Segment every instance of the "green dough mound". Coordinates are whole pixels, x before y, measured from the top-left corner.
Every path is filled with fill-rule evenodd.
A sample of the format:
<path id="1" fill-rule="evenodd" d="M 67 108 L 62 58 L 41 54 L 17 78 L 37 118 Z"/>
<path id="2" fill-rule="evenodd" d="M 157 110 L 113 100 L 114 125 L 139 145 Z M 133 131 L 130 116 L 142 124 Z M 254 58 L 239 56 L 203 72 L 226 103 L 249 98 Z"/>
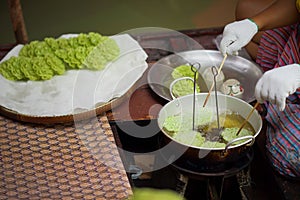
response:
<path id="1" fill-rule="evenodd" d="M 187 131 L 192 130 L 193 122 L 193 117 L 192 113 L 184 113 L 186 114 L 178 115 L 173 115 L 166 117 L 165 121 L 163 123 L 163 129 L 164 129 L 169 132 L 173 133 L 181 131 Z M 209 108 L 204 107 L 206 108 L 197 108 L 197 111 L 195 115 L 195 125 L 196 127 L 201 126 L 208 124 L 212 122 L 214 116 L 213 111 Z"/>
<path id="2" fill-rule="evenodd" d="M 136 188 L 135 190 L 134 188 L 133 195 L 127 200 L 183 200 L 186 199 L 174 191 L 173 190 L 165 189 L 144 188 Z"/>
<path id="3" fill-rule="evenodd" d="M 93 70 L 99 70 L 104 69 L 105 65 L 110 62 L 117 58 L 120 53 L 120 50 L 116 42 L 112 39 L 107 38 L 107 39 L 92 49 L 89 53 L 85 60 L 84 60 L 83 64 L 85 67 L 85 68 Z"/>
<path id="4" fill-rule="evenodd" d="M 184 119 L 179 115 L 173 115 L 175 116 L 170 116 L 166 118 L 163 124 L 163 128 L 170 132 L 176 132 L 180 131 L 182 123 L 183 125 L 184 123 L 180 120 Z"/>
<path id="5" fill-rule="evenodd" d="M 194 90 L 194 85 L 193 81 L 189 80 L 181 80 L 179 81 L 178 81 L 173 85 L 172 92 L 175 97 L 177 97 L 184 96 L 189 94 L 193 94 Z M 196 85 L 196 92 L 199 93 L 200 91 L 200 89 L 198 85 Z"/>
<path id="6" fill-rule="evenodd" d="M 194 146 L 201 147 L 205 141 L 205 137 L 201 136 L 201 133 L 197 131 L 190 130 L 190 131 L 177 132 L 173 137 L 175 141 L 177 141 L 181 143 Z"/>
<path id="7" fill-rule="evenodd" d="M 233 140 L 234 139 L 245 136 L 253 136 L 253 132 L 248 130 L 244 128 L 243 128 L 237 136 L 236 133 L 238 132 L 239 128 L 226 128 L 222 131 L 221 135 L 225 141 L 229 142 Z M 235 145 L 238 144 L 245 142 L 247 140 L 240 140 L 234 143 Z"/>
<path id="8" fill-rule="evenodd" d="M 236 134 L 238 132 L 240 124 L 228 124 L 231 125 L 235 125 L 236 127 L 225 128 L 221 131 L 219 141 L 211 141 L 206 138 L 206 135 L 212 133 L 208 130 L 203 130 L 215 127 L 215 123 L 216 121 L 214 111 L 210 108 L 207 107 L 203 108 L 197 108 L 195 115 L 195 130 L 193 130 L 193 118 L 192 113 L 187 113 L 167 116 L 163 123 L 163 130 L 173 138 L 174 140 L 183 144 L 206 148 L 225 148 L 226 144 L 234 139 L 245 136 L 254 136 L 254 130 L 243 128 L 237 137 Z M 232 143 L 234 145 L 240 144 L 250 139 L 243 139 Z M 230 121 L 233 122 L 233 120 Z"/>
<path id="9" fill-rule="evenodd" d="M 47 56 L 41 57 L 35 57 L 31 58 L 22 56 L 16 57 L 12 57 L 0 64 L 0 72 L 6 79 L 14 81 L 23 81 L 32 80 L 34 81 L 47 80 L 51 79 L 54 75 L 62 75 L 65 71 L 65 66 L 63 62 L 59 59 L 53 55 L 49 54 Z"/>
<path id="10" fill-rule="evenodd" d="M 184 80 L 177 81 L 173 86 L 172 91 L 173 95 L 176 97 L 184 96 L 190 94 L 192 94 L 194 91 L 194 85 L 193 81 L 188 79 L 184 79 Z M 189 77 L 193 79 L 194 79 L 194 71 L 193 71 L 191 66 L 189 65 L 181 65 L 177 67 L 172 71 L 171 75 L 174 80 L 184 77 Z M 200 93 L 200 88 L 197 84 L 196 86 L 196 92 L 199 93 Z M 196 75 L 196 81 L 198 78 L 198 72 Z"/>
<path id="11" fill-rule="evenodd" d="M 19 56 L 29 57 L 30 58 L 44 56 L 48 54 L 53 54 L 53 52 L 52 50 L 45 41 L 36 41 L 37 40 L 30 42 L 30 43 L 23 46 L 19 53 Z"/>
<path id="12" fill-rule="evenodd" d="M 194 71 L 193 73 L 192 69 L 190 65 L 181 65 L 177 67 L 176 67 L 171 74 L 174 79 L 177 79 L 183 77 L 189 77 L 194 78 Z M 196 77 L 197 79 L 197 75 L 198 75 L 197 73 Z"/>
<path id="13" fill-rule="evenodd" d="M 14 56 L 0 64 L 0 74 L 6 79 L 14 81 L 39 81 L 48 80 L 57 75 L 63 75 L 66 70 L 74 69 L 103 70 L 108 63 L 116 59 L 120 55 L 120 50 L 116 42 L 112 39 L 106 36 L 103 36 L 97 33 L 91 32 L 87 34 L 81 33 L 77 37 L 65 38 L 59 38 L 55 39 L 50 37 L 46 38 L 42 41 L 33 41 L 23 46 L 17 57 Z"/>

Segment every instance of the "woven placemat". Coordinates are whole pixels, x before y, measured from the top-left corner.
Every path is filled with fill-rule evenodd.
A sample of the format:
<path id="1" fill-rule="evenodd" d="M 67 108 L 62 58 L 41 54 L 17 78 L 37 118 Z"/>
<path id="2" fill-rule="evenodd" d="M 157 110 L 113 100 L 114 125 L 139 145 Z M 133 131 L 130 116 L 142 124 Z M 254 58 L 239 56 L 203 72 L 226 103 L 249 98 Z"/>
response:
<path id="1" fill-rule="evenodd" d="M 0 117 L 0 199 L 99 199 L 108 200 L 126 199 L 132 192 L 131 188 L 116 145 L 106 116 L 99 116 L 98 118 L 81 121 L 74 124 L 66 125 L 59 124 L 50 126 L 18 122 L 2 116 Z"/>

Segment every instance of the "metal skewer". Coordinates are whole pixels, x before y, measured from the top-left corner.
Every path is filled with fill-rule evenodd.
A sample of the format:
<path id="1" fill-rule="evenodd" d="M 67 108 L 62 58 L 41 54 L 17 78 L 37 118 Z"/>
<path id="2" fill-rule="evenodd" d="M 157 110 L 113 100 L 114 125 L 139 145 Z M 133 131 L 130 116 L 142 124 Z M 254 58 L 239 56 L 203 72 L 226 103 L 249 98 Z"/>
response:
<path id="1" fill-rule="evenodd" d="M 216 81 L 214 81 L 213 84 L 212 84 L 210 89 L 208 93 L 204 102 L 203 107 L 205 107 L 212 91 L 212 90 L 216 84 Z M 219 67 L 217 75 L 218 74 L 221 72 L 221 71 L 227 57 L 227 54 L 225 54 L 223 59 Z M 215 89 L 216 91 L 216 86 Z"/>
<path id="2" fill-rule="evenodd" d="M 216 86 L 216 78 L 219 72 L 218 71 L 216 67 L 214 65 L 212 68 L 212 73 L 214 77 L 214 84 L 215 92 L 214 90 L 215 94 L 215 100 L 216 108 L 217 118 L 217 122 L 218 130 L 220 130 L 219 114 L 218 99 L 217 91 Z"/>
<path id="3" fill-rule="evenodd" d="M 192 78 L 194 78 L 193 85 L 194 83 L 193 88 L 193 123 L 192 121 L 193 130 L 195 130 L 195 109 L 196 93 L 196 84 L 197 74 L 201 66 L 200 63 L 193 63 L 195 64 L 191 64 L 191 69 L 194 73 L 194 77 Z"/>

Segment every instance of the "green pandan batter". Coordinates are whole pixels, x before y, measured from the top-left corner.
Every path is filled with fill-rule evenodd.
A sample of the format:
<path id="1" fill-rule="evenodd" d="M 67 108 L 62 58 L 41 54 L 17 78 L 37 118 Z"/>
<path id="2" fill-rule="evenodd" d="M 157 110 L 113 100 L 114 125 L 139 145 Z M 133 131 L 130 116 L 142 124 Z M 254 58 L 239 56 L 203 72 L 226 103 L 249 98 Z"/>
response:
<path id="1" fill-rule="evenodd" d="M 194 90 L 194 85 L 193 81 L 186 79 L 185 80 L 181 80 L 177 82 L 173 85 L 173 89 L 172 92 L 176 98 L 177 97 L 178 97 L 190 94 L 192 94 Z M 175 79 L 176 79 L 184 77 L 189 77 L 193 79 L 194 79 L 194 73 L 192 70 L 190 65 L 181 65 L 177 67 L 176 67 L 171 74 L 174 80 Z M 196 85 L 196 92 L 199 93 L 200 91 L 200 89 L 198 85 Z M 196 75 L 196 81 L 198 77 L 198 72 Z"/>
<path id="2" fill-rule="evenodd" d="M 14 81 L 25 81 L 30 80 L 34 81 L 47 80 L 51 79 L 54 75 L 60 75 L 64 74 L 66 70 L 73 69 L 81 69 L 100 70 L 104 68 L 108 62 L 112 61 L 119 56 L 120 50 L 118 46 L 114 40 L 106 36 L 91 32 L 87 34 L 80 34 L 76 37 L 68 38 L 60 38 L 56 39 L 52 38 L 45 38 L 44 41 L 33 41 L 23 46 L 19 53 L 19 56 L 8 59 L 0 64 L 0 74 L 7 79 Z"/>

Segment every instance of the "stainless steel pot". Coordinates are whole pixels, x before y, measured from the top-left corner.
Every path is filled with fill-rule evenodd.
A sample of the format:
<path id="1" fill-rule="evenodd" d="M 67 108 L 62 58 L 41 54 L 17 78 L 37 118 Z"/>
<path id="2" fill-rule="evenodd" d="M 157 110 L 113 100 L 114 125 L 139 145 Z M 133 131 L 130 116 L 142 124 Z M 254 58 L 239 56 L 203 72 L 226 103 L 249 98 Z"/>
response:
<path id="1" fill-rule="evenodd" d="M 262 127 L 262 119 L 256 109 L 249 119 L 249 122 L 255 130 L 255 134 L 252 136 L 241 137 L 227 143 L 226 147 L 222 148 L 208 148 L 193 146 L 175 141 L 163 128 L 163 123 L 167 117 L 177 115 L 184 115 L 184 113 L 193 113 L 193 94 L 185 96 L 180 97 L 169 102 L 160 110 L 158 118 L 158 125 L 163 134 L 163 144 L 169 148 L 168 152 L 172 152 L 172 159 L 174 160 L 178 158 L 188 159 L 194 162 L 202 162 L 210 165 L 217 164 L 221 162 L 231 162 L 236 160 L 248 153 L 250 148 L 253 144 Z M 238 98 L 222 94 L 218 94 L 218 103 L 220 111 L 229 110 L 236 112 L 246 119 L 247 116 L 253 107 L 246 102 Z M 202 105 L 208 93 L 198 93 L 195 96 L 196 113 Z M 215 109 L 216 106 L 214 94 L 211 95 L 206 106 Z M 246 141 L 239 144 L 233 144 L 237 141 L 242 139 Z"/>

